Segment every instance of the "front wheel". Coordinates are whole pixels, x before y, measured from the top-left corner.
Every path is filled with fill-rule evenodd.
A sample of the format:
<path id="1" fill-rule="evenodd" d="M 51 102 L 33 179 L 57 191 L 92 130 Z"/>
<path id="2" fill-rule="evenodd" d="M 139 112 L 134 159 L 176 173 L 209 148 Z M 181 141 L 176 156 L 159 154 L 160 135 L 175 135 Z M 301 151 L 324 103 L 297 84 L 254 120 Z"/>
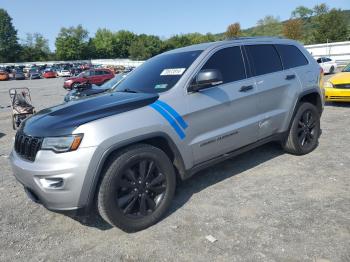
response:
<path id="1" fill-rule="evenodd" d="M 71 85 L 71 89 L 75 89 L 81 84 L 77 82 L 78 83 L 74 83 Z"/>
<path id="2" fill-rule="evenodd" d="M 170 206 L 175 192 L 176 182 L 174 167 L 165 153 L 160 149 L 150 145 L 138 144 L 127 148 L 115 155 L 105 172 L 104 176 L 100 185 L 97 200 L 97 204 L 98 210 L 102 218 L 107 222 L 127 232 L 135 232 L 146 228 L 158 222 L 165 214 Z"/>
<path id="3" fill-rule="evenodd" d="M 297 155 L 303 155 L 308 153 L 312 151 L 316 148 L 318 144 L 318 140 L 321 132 L 320 125 L 320 115 L 315 105 L 306 102 L 301 104 L 298 109 L 292 121 L 292 124 L 287 138 L 283 145 L 286 152 Z"/>

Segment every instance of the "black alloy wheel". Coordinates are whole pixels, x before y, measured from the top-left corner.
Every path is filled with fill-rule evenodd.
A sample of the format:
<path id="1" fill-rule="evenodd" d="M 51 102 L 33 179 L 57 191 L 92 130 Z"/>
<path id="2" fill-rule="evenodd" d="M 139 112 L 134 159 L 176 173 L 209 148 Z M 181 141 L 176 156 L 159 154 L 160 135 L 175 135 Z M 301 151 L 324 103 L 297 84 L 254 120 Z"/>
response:
<path id="1" fill-rule="evenodd" d="M 303 155 L 311 152 L 317 147 L 319 138 L 321 134 L 320 123 L 320 113 L 315 105 L 307 102 L 303 102 L 303 103 L 299 105 L 296 113 L 292 121 L 291 126 L 286 139 L 282 141 L 282 145 L 285 151 L 292 154 L 299 155 Z"/>
<path id="2" fill-rule="evenodd" d="M 118 206 L 127 217 L 134 218 L 142 217 L 153 213 L 163 199 L 166 191 L 166 182 L 164 174 L 160 172 L 156 162 L 151 159 L 142 159 L 125 168 L 121 177 L 117 184 L 117 188 L 116 197 Z"/>
<path id="3" fill-rule="evenodd" d="M 315 131 L 316 125 L 316 119 L 311 110 L 306 110 L 301 116 L 298 123 L 298 135 L 297 133 L 299 143 L 301 147 L 308 147 L 316 138 L 316 129 Z"/>
<path id="4" fill-rule="evenodd" d="M 157 147 L 146 144 L 136 144 L 125 148 L 116 153 L 109 161 L 109 163 L 106 167 L 98 190 L 97 199 L 98 212 L 106 222 L 127 232 L 135 232 L 146 228 L 158 222 L 166 213 L 170 206 L 175 193 L 176 183 L 176 176 L 174 167 L 166 153 Z"/>

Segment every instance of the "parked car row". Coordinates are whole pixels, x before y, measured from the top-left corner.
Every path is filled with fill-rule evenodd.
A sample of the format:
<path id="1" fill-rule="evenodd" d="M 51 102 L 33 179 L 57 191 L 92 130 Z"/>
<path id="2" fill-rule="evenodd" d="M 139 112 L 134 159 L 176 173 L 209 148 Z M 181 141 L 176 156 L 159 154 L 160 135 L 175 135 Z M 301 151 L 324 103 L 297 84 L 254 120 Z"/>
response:
<path id="1" fill-rule="evenodd" d="M 47 78 L 66 77 L 70 77 L 65 83 L 64 87 L 69 89 L 87 81 L 87 79 L 93 84 L 100 85 L 112 78 L 113 78 L 114 74 L 125 73 L 131 72 L 135 67 L 114 66 L 110 65 L 105 67 L 102 65 L 94 65 L 87 63 L 60 63 L 62 64 L 44 65 L 26 65 L 0 67 L 0 80 L 8 80 L 12 79 L 15 80 L 34 79 Z"/>

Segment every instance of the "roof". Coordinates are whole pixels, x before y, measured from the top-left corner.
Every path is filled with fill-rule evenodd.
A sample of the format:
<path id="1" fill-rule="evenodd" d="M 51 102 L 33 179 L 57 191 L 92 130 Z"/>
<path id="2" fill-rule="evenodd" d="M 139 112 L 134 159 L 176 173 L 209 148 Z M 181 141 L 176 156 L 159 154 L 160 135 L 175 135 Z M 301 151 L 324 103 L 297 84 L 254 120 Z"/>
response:
<path id="1" fill-rule="evenodd" d="M 256 36 L 258 37 L 241 37 L 229 39 L 221 41 L 203 43 L 199 44 L 192 45 L 176 49 L 165 52 L 166 54 L 182 52 L 201 50 L 204 50 L 208 48 L 219 46 L 223 44 L 230 43 L 230 42 L 235 43 L 239 43 L 260 42 L 265 42 L 269 41 L 278 42 L 290 42 L 295 41 L 289 39 L 278 37 L 260 36 Z"/>

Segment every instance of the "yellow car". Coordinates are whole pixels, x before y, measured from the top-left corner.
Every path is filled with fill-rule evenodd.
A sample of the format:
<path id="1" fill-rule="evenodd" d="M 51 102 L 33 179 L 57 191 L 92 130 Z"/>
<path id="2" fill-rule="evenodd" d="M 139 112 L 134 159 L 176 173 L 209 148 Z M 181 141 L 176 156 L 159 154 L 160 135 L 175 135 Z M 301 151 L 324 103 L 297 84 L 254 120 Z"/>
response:
<path id="1" fill-rule="evenodd" d="M 325 95 L 325 99 L 326 101 L 337 102 L 350 102 L 350 64 L 349 64 L 341 71 L 343 72 L 338 73 L 332 77 L 327 81 L 324 83 Z"/>

